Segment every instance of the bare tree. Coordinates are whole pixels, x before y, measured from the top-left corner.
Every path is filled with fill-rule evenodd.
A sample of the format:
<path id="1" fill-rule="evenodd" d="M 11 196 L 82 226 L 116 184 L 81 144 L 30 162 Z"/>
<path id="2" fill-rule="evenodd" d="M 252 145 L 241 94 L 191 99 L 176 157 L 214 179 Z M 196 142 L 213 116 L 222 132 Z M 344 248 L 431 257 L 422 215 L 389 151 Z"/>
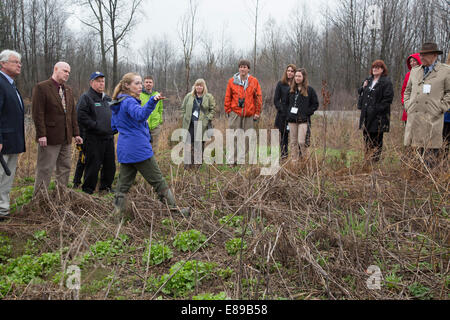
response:
<path id="1" fill-rule="evenodd" d="M 95 22 L 87 22 L 87 20 L 80 20 L 86 25 L 98 32 L 100 38 L 100 42 L 102 61 L 102 68 L 106 73 L 107 67 L 107 54 L 112 48 L 112 84 L 116 84 L 119 80 L 118 69 L 119 51 L 119 46 L 123 41 L 128 33 L 134 25 L 138 12 L 137 10 L 143 0 L 134 0 L 130 1 L 122 0 L 82 0 L 81 3 L 83 6 L 88 7 L 95 18 Z M 110 38 L 105 35 L 109 32 Z"/>
<path id="2" fill-rule="evenodd" d="M 261 30 L 262 0 L 246 0 L 244 9 L 251 16 L 242 22 L 252 31 L 252 45 L 250 49 L 235 47 L 225 24 L 220 35 L 210 35 L 200 30 L 198 0 L 186 1 L 188 8 L 178 25 L 178 34 L 183 46 L 178 56 L 177 45 L 166 35 L 154 38 L 143 45 L 140 52 L 143 62 L 140 66 L 133 59 L 121 58 L 119 53 L 129 40 L 130 30 L 136 22 L 138 6 L 145 0 L 77 0 L 84 10 L 80 18 L 87 28 L 73 32 L 72 26 L 66 23 L 69 14 L 66 0 L 0 0 L 0 43 L 2 48 L 10 48 L 22 53 L 22 74 L 18 84 L 25 96 L 29 96 L 35 83 L 48 77 L 53 63 L 62 58 L 72 65 L 72 75 L 69 81 L 77 94 L 88 87 L 86 80 L 94 68 L 101 64 L 103 72 L 109 73 L 107 84 L 111 86 L 118 82 L 119 72 L 131 70 L 154 74 L 159 88 L 181 99 L 184 92 L 189 91 L 191 78 L 195 76 L 207 78 L 209 90 L 214 93 L 218 101 L 223 100 L 227 78 L 236 71 L 236 61 L 243 56 L 253 57 L 252 73 L 257 69 L 263 91 L 269 96 L 287 63 L 294 63 L 308 70 L 311 85 L 317 89 L 325 79 L 332 97 L 329 108 L 351 108 L 355 95 L 355 89 L 367 75 L 372 60 L 382 58 L 388 66 L 391 78 L 398 91 L 407 69 L 405 61 L 408 55 L 417 51 L 424 41 L 436 41 L 447 57 L 450 45 L 450 28 L 448 20 L 450 5 L 449 0 L 340 0 L 335 9 L 323 9 L 323 23 L 319 26 L 317 20 L 312 20 L 309 6 L 301 4 L 285 12 L 293 12 L 282 24 L 269 19 Z M 369 5 L 377 5 L 380 9 L 381 22 L 379 30 L 372 36 L 369 27 Z M 195 54 L 200 44 L 201 54 Z M 263 39 L 258 38 L 262 29 Z"/>
<path id="3" fill-rule="evenodd" d="M 117 70 L 118 66 L 118 49 L 119 45 L 134 25 L 136 19 L 134 19 L 138 12 L 137 10 L 143 0 L 134 0 L 130 1 L 120 0 L 109 0 L 104 3 L 104 8 L 108 18 L 108 25 L 110 29 L 113 53 L 113 75 L 112 79 L 114 84 L 118 83 L 119 77 Z"/>
<path id="4" fill-rule="evenodd" d="M 102 0 L 80 0 L 80 4 L 81 6 L 89 8 L 91 13 L 95 19 L 95 23 L 90 22 L 86 19 L 80 19 L 81 22 L 91 28 L 97 32 L 100 39 L 101 68 L 103 73 L 106 74 L 108 73 L 107 64 L 107 55 L 111 47 L 109 46 L 108 42 L 108 38 L 106 35 L 106 22 L 104 14 L 104 5 Z"/>
<path id="5" fill-rule="evenodd" d="M 161 78 L 163 79 L 162 83 L 163 83 L 164 92 L 167 92 L 168 88 L 169 78 L 169 69 L 173 59 L 175 58 L 174 50 L 172 44 L 168 40 L 167 36 L 164 34 L 158 45 L 157 57 L 158 65 L 162 75 L 163 76 L 158 79 L 161 83 Z"/>
<path id="6" fill-rule="evenodd" d="M 183 16 L 180 21 L 179 26 L 179 36 L 182 43 L 185 71 L 185 92 L 187 93 L 189 90 L 190 83 L 191 63 L 193 50 L 195 46 L 197 38 L 196 36 L 195 29 L 197 22 L 197 18 L 198 2 L 194 0 L 189 0 L 189 6 L 187 12 Z"/>
<path id="7" fill-rule="evenodd" d="M 144 67 L 146 75 L 151 75 L 155 73 L 156 58 L 157 54 L 158 42 L 156 39 L 147 39 L 146 41 L 145 39 L 143 46 L 139 49 L 139 53 L 141 57 L 144 62 Z"/>
<path id="8" fill-rule="evenodd" d="M 253 40 L 254 38 L 253 47 L 253 73 L 256 73 L 257 67 L 257 47 L 258 43 L 257 41 L 258 37 L 258 33 L 259 19 L 262 8 L 261 6 L 262 2 L 262 0 L 251 0 L 250 3 L 251 4 L 245 3 L 248 11 L 253 22 Z"/>
<path id="9" fill-rule="evenodd" d="M 283 55 L 281 53 L 283 37 L 282 36 L 279 28 L 273 18 L 269 18 L 265 25 L 264 36 L 265 34 L 264 41 L 265 46 L 261 55 L 263 57 L 266 59 L 267 63 L 271 63 L 270 64 L 271 77 L 274 82 L 279 79 L 282 72 L 281 60 Z"/>

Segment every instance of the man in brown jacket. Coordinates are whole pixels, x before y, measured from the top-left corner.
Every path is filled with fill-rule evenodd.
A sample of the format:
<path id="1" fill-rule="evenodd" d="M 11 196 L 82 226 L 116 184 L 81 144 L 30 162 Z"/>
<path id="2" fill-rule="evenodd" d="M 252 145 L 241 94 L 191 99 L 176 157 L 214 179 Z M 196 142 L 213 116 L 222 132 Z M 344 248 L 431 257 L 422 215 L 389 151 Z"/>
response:
<path id="1" fill-rule="evenodd" d="M 62 62 L 58 62 L 54 67 L 53 73 L 50 79 L 39 83 L 34 87 L 32 97 L 32 115 L 36 130 L 36 139 L 39 144 L 34 193 L 36 196 L 42 186 L 48 187 L 53 172 L 56 166 L 56 180 L 58 184 L 65 187 L 68 184 L 71 166 L 71 158 L 72 154 L 71 147 L 73 136 L 77 144 L 82 144 L 83 140 L 79 135 L 79 130 L 77 121 L 77 117 L 72 89 L 65 84 L 69 78 L 70 70 L 69 64 Z"/>

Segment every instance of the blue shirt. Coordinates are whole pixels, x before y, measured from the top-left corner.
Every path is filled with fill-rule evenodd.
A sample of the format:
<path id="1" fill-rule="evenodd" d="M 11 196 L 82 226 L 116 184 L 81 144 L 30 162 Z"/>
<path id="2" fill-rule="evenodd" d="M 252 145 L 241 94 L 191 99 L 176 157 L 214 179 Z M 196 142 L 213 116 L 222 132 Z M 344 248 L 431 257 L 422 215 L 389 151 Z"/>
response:
<path id="1" fill-rule="evenodd" d="M 433 70 L 436 64 L 437 60 L 433 63 L 433 64 L 427 67 L 423 65 L 422 65 L 424 69 L 424 78 Z"/>

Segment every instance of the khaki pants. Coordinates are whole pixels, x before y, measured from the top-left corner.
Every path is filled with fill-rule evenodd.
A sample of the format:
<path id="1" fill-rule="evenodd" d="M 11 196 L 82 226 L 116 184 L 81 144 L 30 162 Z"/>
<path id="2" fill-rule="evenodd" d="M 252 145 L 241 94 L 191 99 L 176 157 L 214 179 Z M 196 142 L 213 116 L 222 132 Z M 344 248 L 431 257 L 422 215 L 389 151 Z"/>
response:
<path id="1" fill-rule="evenodd" d="M 254 122 L 253 117 L 242 117 L 234 112 L 230 112 L 228 120 L 228 129 L 236 130 L 239 129 L 243 129 L 244 133 L 250 129 L 254 129 Z M 245 164 L 245 156 L 249 151 L 249 143 L 248 139 L 245 139 L 245 153 L 239 155 L 238 152 L 237 139 L 234 139 L 234 156 L 227 152 L 227 163 L 232 163 Z"/>
<path id="2" fill-rule="evenodd" d="M 52 174 L 56 166 L 55 178 L 58 184 L 66 187 L 69 181 L 71 166 L 72 149 L 70 144 L 63 144 L 61 145 L 49 145 L 45 147 L 38 146 L 38 156 L 36 170 L 36 176 L 34 188 L 34 196 L 38 193 L 42 185 L 46 188 L 49 186 Z"/>
<path id="3" fill-rule="evenodd" d="M 161 130 L 161 126 L 159 124 L 157 127 L 151 130 L 150 129 L 151 141 L 152 150 L 155 152 L 156 152 L 158 144 L 158 141 Z"/>
<path id="4" fill-rule="evenodd" d="M 9 176 L 6 175 L 4 170 L 0 166 L 0 216 L 8 215 L 10 207 L 10 192 L 13 182 L 17 165 L 18 158 L 19 154 L 9 154 L 5 155 L 2 155 L 7 165 L 11 172 L 11 175 Z"/>
<path id="5" fill-rule="evenodd" d="M 295 160 L 299 160 L 299 147 L 303 157 L 307 156 L 306 152 L 307 150 L 305 143 L 306 143 L 306 136 L 308 127 L 308 123 L 289 123 L 289 155 L 291 159 Z"/>

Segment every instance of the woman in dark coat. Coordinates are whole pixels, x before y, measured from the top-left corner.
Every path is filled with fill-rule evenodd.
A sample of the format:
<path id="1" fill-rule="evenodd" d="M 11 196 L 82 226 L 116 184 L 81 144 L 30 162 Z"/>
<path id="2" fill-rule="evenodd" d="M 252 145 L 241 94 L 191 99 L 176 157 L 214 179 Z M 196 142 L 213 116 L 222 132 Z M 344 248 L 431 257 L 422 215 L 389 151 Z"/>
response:
<path id="1" fill-rule="evenodd" d="M 307 148 L 307 134 L 311 122 L 310 118 L 319 107 L 318 97 L 314 89 L 309 85 L 308 76 L 306 69 L 300 68 L 295 72 L 294 79 L 291 85 L 289 93 L 289 100 L 288 108 L 285 112 L 287 121 L 289 126 L 289 157 L 294 161 L 298 160 L 300 153 L 303 159 L 308 159 Z"/>
<path id="2" fill-rule="evenodd" d="M 274 104 L 277 110 L 277 115 L 275 121 L 275 127 L 279 129 L 280 135 L 280 147 L 281 157 L 283 158 L 287 157 L 288 153 L 288 138 L 289 134 L 287 131 L 287 124 L 285 110 L 287 110 L 289 102 L 289 92 L 297 67 L 293 64 L 289 64 L 286 69 L 281 80 L 278 83 L 275 90 L 274 99 Z"/>
<path id="3" fill-rule="evenodd" d="M 388 76 L 388 70 L 385 64 L 382 60 L 375 60 L 372 64 L 370 73 L 371 75 L 365 80 L 363 84 L 358 90 L 359 97 L 358 102 L 358 107 L 361 111 L 359 128 L 363 130 L 363 134 L 365 145 L 365 151 L 366 159 L 375 162 L 380 160 L 383 144 L 383 136 L 385 132 L 389 132 L 390 124 L 390 106 L 393 100 L 394 94 L 392 83 Z"/>

